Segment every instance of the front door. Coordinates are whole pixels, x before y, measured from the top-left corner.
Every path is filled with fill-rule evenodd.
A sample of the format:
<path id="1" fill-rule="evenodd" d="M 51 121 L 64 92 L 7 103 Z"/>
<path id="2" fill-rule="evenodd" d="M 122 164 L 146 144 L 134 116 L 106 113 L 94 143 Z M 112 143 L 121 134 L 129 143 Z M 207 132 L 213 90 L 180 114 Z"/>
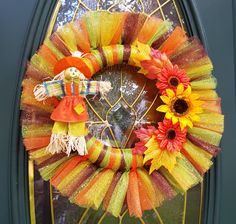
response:
<path id="1" fill-rule="evenodd" d="M 3 9 L 2 16 L 9 19 L 2 19 L 3 26 L 6 34 L 2 42 L 4 55 L 1 80 L 4 106 L 1 111 L 3 131 L 1 135 L 2 140 L 1 175 L 5 184 L 1 186 L 2 209 L 4 223 L 53 223 L 57 224 L 66 223 L 162 223 L 168 224 L 189 223 L 233 223 L 236 217 L 232 210 L 235 201 L 234 186 L 236 179 L 233 172 L 234 156 L 233 148 L 235 141 L 233 129 L 236 120 L 235 113 L 235 100 L 234 47 L 233 42 L 235 27 L 232 12 L 235 8 L 234 3 L 228 0 L 223 3 L 219 0 L 195 1 L 174 0 L 140 1 L 97 1 L 92 0 L 82 1 L 73 0 L 67 1 L 50 2 L 42 1 L 24 1 L 20 4 L 10 2 L 1 4 Z M 29 160 L 23 148 L 20 136 L 19 119 L 20 115 L 19 106 L 21 83 L 27 61 L 34 53 L 42 41 L 56 29 L 66 23 L 81 17 L 86 12 L 91 10 L 127 11 L 136 12 L 144 12 L 149 15 L 155 15 L 163 19 L 171 19 L 174 24 L 182 27 L 191 35 L 197 35 L 203 41 L 214 64 L 215 68 L 214 74 L 218 80 L 218 91 L 222 99 L 223 111 L 226 115 L 225 124 L 225 132 L 222 144 L 223 151 L 221 156 L 215 160 L 214 165 L 205 177 L 205 181 L 187 192 L 166 203 L 161 207 L 154 211 L 147 212 L 142 219 L 130 218 L 126 211 L 118 218 L 114 218 L 103 212 L 80 208 L 69 203 L 67 199 L 61 196 L 49 183 L 42 181 L 31 160 Z M 88 102 L 91 124 L 90 128 L 97 137 L 112 144 L 116 147 L 129 147 L 132 141 L 132 132 L 136 118 L 132 114 L 133 110 L 139 110 L 138 116 L 145 120 L 146 116 L 151 116 L 149 112 L 157 99 L 145 93 L 145 88 L 150 85 L 147 80 L 135 78 L 135 71 L 129 68 L 118 66 L 112 69 L 107 69 L 98 74 L 95 79 L 106 77 L 116 86 L 116 90 L 104 102 L 88 98 Z M 108 120 L 112 127 L 119 127 L 114 129 L 104 127 L 103 120 Z M 143 106 L 145 99 L 151 104 L 147 107 Z"/>

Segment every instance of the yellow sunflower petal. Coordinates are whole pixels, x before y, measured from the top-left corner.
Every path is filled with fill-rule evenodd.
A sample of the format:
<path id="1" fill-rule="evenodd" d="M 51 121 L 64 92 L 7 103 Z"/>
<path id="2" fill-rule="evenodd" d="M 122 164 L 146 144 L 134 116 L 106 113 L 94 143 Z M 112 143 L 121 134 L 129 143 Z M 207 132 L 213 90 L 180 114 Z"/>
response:
<path id="1" fill-rule="evenodd" d="M 170 98 L 173 98 L 175 95 L 174 91 L 170 89 L 166 89 L 167 96 Z"/>
<path id="2" fill-rule="evenodd" d="M 180 95 L 183 94 L 184 88 L 183 84 L 181 83 L 177 86 L 176 95 Z"/>
<path id="3" fill-rule="evenodd" d="M 189 85 L 186 90 L 185 90 L 183 94 L 186 96 L 190 96 L 191 94 L 191 87 Z"/>
<path id="4" fill-rule="evenodd" d="M 166 113 L 168 110 L 168 106 L 166 105 L 162 105 L 160 106 L 156 109 L 157 111 Z"/>
<path id="5" fill-rule="evenodd" d="M 193 128 L 193 124 L 192 121 L 188 120 L 187 122 L 187 126 L 191 128 Z"/>
<path id="6" fill-rule="evenodd" d="M 184 117 L 180 119 L 180 124 L 181 130 L 186 127 L 188 126 L 188 127 L 192 128 L 193 126 L 193 124 L 191 120 L 185 117 Z"/>
<path id="7" fill-rule="evenodd" d="M 172 117 L 172 113 L 168 112 L 167 112 L 165 116 L 167 119 L 171 119 Z"/>
<path id="8" fill-rule="evenodd" d="M 178 118 L 176 116 L 172 116 L 172 123 L 175 124 L 178 122 Z"/>
<path id="9" fill-rule="evenodd" d="M 181 131 L 182 130 L 187 126 L 188 120 L 189 119 L 182 117 L 184 118 L 180 118 L 179 120 L 180 124 Z"/>
<path id="10" fill-rule="evenodd" d="M 161 99 L 165 104 L 169 104 L 170 102 L 170 98 L 167 96 L 163 96 L 165 95 L 159 97 L 161 98 Z"/>

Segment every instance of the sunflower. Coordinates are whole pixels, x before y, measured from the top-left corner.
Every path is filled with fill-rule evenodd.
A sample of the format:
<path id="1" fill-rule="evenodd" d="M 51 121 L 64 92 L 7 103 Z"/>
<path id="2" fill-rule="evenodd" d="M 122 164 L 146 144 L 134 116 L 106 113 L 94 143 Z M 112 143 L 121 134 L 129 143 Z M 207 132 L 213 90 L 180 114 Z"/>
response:
<path id="1" fill-rule="evenodd" d="M 161 70 L 161 71 L 157 76 L 158 81 L 156 84 L 157 87 L 162 95 L 166 95 L 166 89 L 169 88 L 173 90 L 176 90 L 177 86 L 181 83 L 183 84 L 186 89 L 189 84 L 189 82 L 190 80 L 183 69 L 181 69 L 176 65 L 172 67 L 171 66 L 165 67 Z"/>
<path id="2" fill-rule="evenodd" d="M 193 126 L 193 122 L 199 121 L 199 117 L 198 114 L 202 113 L 202 101 L 198 100 L 199 96 L 196 94 L 192 94 L 190 85 L 188 86 L 186 90 L 184 90 L 184 86 L 182 83 L 177 86 L 177 88 L 175 92 L 174 91 L 170 89 L 166 89 L 166 94 L 168 95 L 164 95 L 160 96 L 161 100 L 166 104 L 162 105 L 157 108 L 157 111 L 166 113 L 165 117 L 172 120 L 173 124 L 180 123 L 181 130 L 188 126 L 188 127 L 192 128 Z"/>

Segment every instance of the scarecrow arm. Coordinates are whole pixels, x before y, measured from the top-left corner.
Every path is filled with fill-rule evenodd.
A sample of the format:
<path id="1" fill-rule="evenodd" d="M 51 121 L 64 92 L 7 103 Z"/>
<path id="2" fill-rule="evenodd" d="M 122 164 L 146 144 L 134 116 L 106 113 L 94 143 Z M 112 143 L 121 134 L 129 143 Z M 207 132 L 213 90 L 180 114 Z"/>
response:
<path id="1" fill-rule="evenodd" d="M 89 95 L 95 95 L 99 93 L 104 96 L 105 95 L 112 89 L 111 84 L 109 81 L 81 81 L 80 91 L 80 95 L 84 96 Z"/>
<path id="2" fill-rule="evenodd" d="M 41 84 L 39 84 L 35 86 L 34 91 L 34 95 L 36 100 L 38 101 L 42 101 L 48 98 L 49 97 L 56 96 L 60 96 L 60 97 L 64 96 L 63 85 L 63 80 L 54 80 L 50 81 L 44 82 Z"/>

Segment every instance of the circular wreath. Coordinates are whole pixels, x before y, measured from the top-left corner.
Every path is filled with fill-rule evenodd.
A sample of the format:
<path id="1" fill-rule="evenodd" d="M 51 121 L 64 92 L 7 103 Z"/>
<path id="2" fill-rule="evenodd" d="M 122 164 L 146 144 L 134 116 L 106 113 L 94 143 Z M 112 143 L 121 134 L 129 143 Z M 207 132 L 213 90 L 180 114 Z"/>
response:
<path id="1" fill-rule="evenodd" d="M 212 63 L 198 39 L 187 37 L 183 29 L 179 27 L 173 29 L 170 22 L 154 17 L 147 17 L 142 14 L 122 13 L 92 12 L 87 14 L 77 21 L 69 23 L 60 28 L 47 39 L 29 62 L 23 84 L 21 105 L 22 113 L 22 132 L 26 149 L 30 153 L 30 158 L 35 161 L 43 179 L 50 180 L 51 184 L 72 202 L 84 207 L 90 207 L 96 209 L 102 206 L 105 210 L 115 216 L 119 216 L 123 207 L 127 205 L 130 216 L 142 217 L 143 211 L 158 207 L 166 200 L 173 198 L 178 192 L 182 193 L 202 181 L 204 173 L 213 165 L 211 160 L 220 150 L 219 145 L 223 130 L 223 116 L 221 112 L 220 99 L 215 91 L 216 85 L 216 79 L 211 75 L 213 68 Z M 90 78 L 104 67 L 124 63 L 140 68 L 139 73 L 150 79 L 155 80 L 163 104 L 156 109 L 163 114 L 165 118 L 153 126 L 143 126 L 135 131 L 138 141 L 133 148 L 121 149 L 110 146 L 88 133 L 84 134 L 86 151 L 81 154 L 73 151 L 66 151 L 66 146 L 61 148 L 60 144 L 51 146 L 51 151 L 47 149 L 52 140 L 52 122 L 50 115 L 60 104 L 63 94 L 56 97 L 52 94 L 66 84 L 56 82 L 57 86 L 47 86 L 48 77 L 55 81 L 59 81 L 53 77 L 59 75 L 67 68 L 75 68 L 86 77 Z M 36 85 L 42 85 L 47 92 L 40 91 Z M 75 148 L 84 143 L 79 141 L 73 143 Z M 85 109 L 79 107 L 78 115 Z M 77 126 L 76 132 L 85 127 Z M 71 119 L 72 111 L 66 115 Z"/>

